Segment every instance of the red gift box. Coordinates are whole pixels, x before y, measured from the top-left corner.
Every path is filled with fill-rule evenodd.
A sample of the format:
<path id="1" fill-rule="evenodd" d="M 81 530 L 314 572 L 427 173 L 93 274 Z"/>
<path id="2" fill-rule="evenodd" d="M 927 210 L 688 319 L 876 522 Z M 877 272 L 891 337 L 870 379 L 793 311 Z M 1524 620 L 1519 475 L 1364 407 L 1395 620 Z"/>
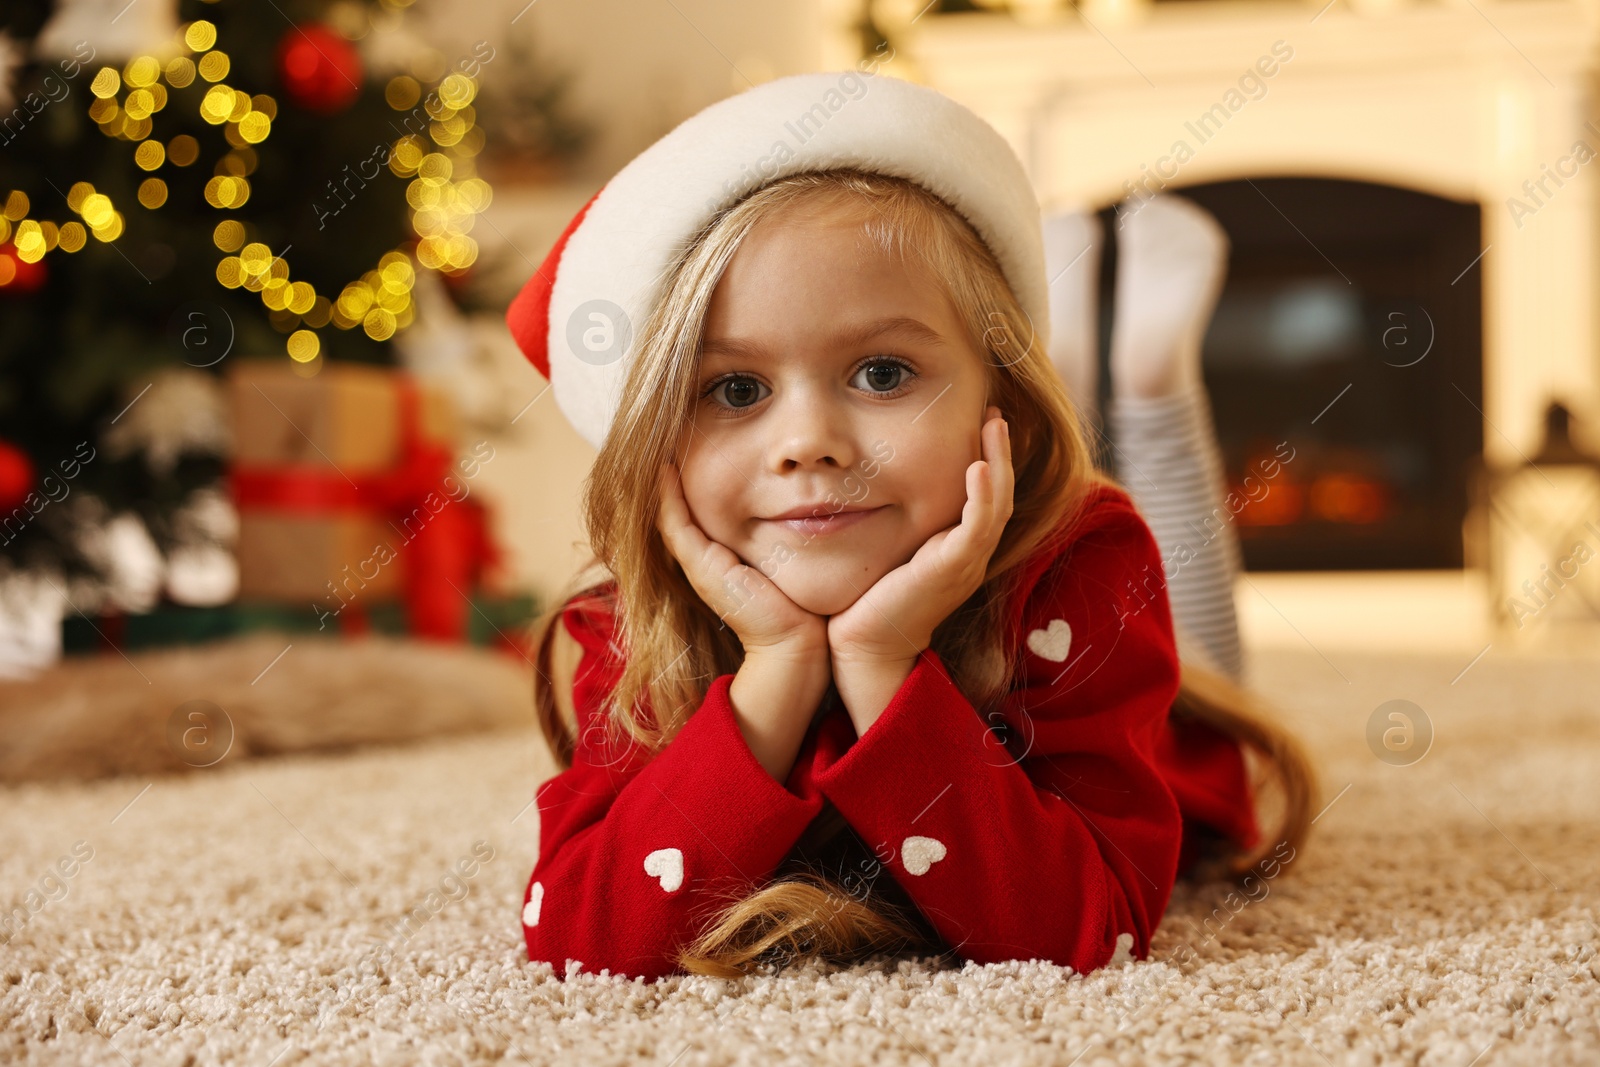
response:
<path id="1" fill-rule="evenodd" d="M 240 361 L 229 376 L 236 442 L 228 481 L 241 519 L 238 549 L 242 598 L 309 601 L 322 626 L 336 625 L 348 632 L 365 630 L 366 606 L 399 595 L 405 602 L 410 633 L 430 639 L 464 639 L 472 590 L 499 555 L 489 535 L 486 511 L 471 495 L 471 480 L 494 450 L 485 442 L 456 459 L 456 420 L 447 395 L 401 371 L 362 365 L 329 364 L 307 379 L 280 362 Z"/>

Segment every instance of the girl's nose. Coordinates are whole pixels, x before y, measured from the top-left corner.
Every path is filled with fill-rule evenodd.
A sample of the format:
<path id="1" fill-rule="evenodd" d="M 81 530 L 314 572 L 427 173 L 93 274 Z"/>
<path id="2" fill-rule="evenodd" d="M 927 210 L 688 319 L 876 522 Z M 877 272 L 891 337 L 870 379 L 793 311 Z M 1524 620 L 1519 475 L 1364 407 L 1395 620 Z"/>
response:
<path id="1" fill-rule="evenodd" d="M 858 449 L 851 420 L 841 404 L 818 394 L 821 390 L 793 389 L 767 421 L 774 435 L 770 448 L 776 470 L 785 471 L 814 467 L 848 468 L 856 462 Z"/>

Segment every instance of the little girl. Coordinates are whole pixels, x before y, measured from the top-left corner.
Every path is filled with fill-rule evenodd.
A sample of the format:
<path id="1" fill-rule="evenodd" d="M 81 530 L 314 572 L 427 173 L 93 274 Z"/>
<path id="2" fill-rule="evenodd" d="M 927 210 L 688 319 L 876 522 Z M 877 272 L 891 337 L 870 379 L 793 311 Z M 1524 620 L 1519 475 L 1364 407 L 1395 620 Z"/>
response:
<path id="1" fill-rule="evenodd" d="M 600 449 L 584 491 L 584 518 L 600 573 L 582 575 L 539 622 L 535 699 L 545 735 L 564 770 L 539 788 L 540 846 L 521 914 L 529 956 L 568 976 L 580 969 L 651 979 L 683 972 L 732 976 L 810 956 L 841 963 L 881 952 L 919 952 L 982 962 L 1039 957 L 1086 973 L 1115 960 L 1146 956 L 1178 874 L 1246 873 L 1260 854 L 1304 836 L 1311 776 L 1299 749 L 1222 674 L 1179 660 L 1159 545 L 1127 493 L 1099 471 L 1047 346 L 1050 305 L 1038 206 L 1020 163 L 996 130 L 937 91 L 853 72 L 784 77 L 710 106 L 635 159 L 584 206 L 507 314 L 511 329 L 578 430 Z M 1253 747 L 1284 788 L 1284 814 L 1264 850 L 1243 746 Z"/>

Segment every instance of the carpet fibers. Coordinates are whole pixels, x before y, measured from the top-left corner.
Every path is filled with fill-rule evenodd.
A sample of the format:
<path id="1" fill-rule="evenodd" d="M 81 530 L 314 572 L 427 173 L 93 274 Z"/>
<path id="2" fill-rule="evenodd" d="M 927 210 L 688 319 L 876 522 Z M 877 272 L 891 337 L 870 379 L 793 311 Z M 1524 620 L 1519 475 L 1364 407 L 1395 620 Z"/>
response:
<path id="1" fill-rule="evenodd" d="M 673 977 L 651 985 L 582 973 L 566 980 L 526 960 L 517 915 L 538 842 L 532 791 L 550 766 L 530 728 L 343 752 L 252 758 L 179 774 L 127 774 L 85 782 L 20 782 L 0 788 L 0 898 L 14 925 L 0 945 L 0 1062 L 146 1064 L 658 1063 L 1156 1064 L 1587 1064 L 1600 1061 L 1600 669 L 1593 660 L 1484 657 L 1459 678 L 1461 658 L 1271 651 L 1252 658 L 1252 680 L 1311 745 L 1324 780 L 1311 842 L 1254 900 L 1226 899 L 1227 888 L 1179 886 L 1150 958 L 1080 976 L 1039 961 L 938 969 L 919 960 L 801 969 L 738 981 Z M 1414 701 L 1430 719 L 1435 740 L 1423 759 L 1403 767 L 1379 760 L 1366 738 L 1372 711 L 1393 698 Z M 398 919 L 420 905 L 428 920 L 400 929 Z"/>

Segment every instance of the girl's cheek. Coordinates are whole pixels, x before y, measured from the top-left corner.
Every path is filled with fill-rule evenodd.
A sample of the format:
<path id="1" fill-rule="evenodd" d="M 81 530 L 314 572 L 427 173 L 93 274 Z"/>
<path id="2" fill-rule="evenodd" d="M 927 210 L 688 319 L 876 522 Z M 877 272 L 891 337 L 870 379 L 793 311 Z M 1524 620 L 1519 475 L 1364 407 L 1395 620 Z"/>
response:
<path id="1" fill-rule="evenodd" d="M 924 539 L 939 531 L 958 524 L 966 501 L 964 465 L 957 457 L 937 457 L 944 462 L 937 462 L 934 458 L 919 464 L 906 454 L 904 466 L 893 490 L 913 520 L 917 533 Z"/>

